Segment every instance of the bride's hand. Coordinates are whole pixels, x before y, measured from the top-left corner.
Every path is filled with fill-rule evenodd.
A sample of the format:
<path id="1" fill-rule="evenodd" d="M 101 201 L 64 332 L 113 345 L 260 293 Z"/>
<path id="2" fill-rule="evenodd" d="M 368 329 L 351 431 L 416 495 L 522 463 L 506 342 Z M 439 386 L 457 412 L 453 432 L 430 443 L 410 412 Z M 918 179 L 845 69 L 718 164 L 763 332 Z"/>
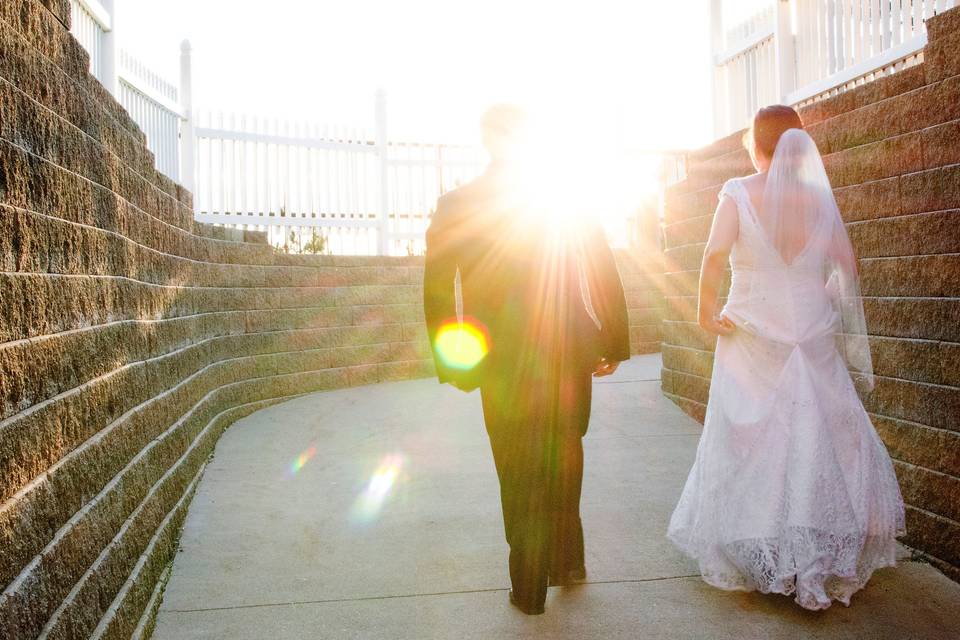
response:
<path id="1" fill-rule="evenodd" d="M 699 324 L 702 328 L 712 334 L 722 336 L 727 336 L 731 334 L 735 331 L 736 327 L 733 322 L 723 316 L 718 317 L 700 318 Z"/>

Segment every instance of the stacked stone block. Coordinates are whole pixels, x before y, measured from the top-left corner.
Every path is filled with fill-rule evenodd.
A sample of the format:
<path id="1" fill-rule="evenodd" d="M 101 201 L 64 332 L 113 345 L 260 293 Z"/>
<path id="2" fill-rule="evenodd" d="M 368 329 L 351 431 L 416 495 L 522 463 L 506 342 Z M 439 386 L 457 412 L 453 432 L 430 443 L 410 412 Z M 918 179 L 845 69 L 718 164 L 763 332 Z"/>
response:
<path id="1" fill-rule="evenodd" d="M 624 288 L 629 317 L 631 352 L 635 354 L 646 354 L 660 352 L 661 326 L 664 310 L 664 297 L 662 289 L 663 269 L 663 255 L 654 242 L 644 242 L 640 247 L 627 251 L 617 251 L 615 254 Z"/>
<path id="2" fill-rule="evenodd" d="M 820 148 L 840 208 L 859 259 L 864 300 L 878 385 L 865 404 L 878 431 L 890 450 L 908 507 L 908 544 L 925 552 L 931 561 L 955 579 L 960 579 L 960 254 L 960 10 L 951 10 L 928 21 L 929 43 L 924 52 L 924 63 L 802 109 L 802 119 Z M 688 180 L 671 189 L 667 199 L 665 273 L 666 306 L 663 342 L 663 392 L 686 411 L 702 421 L 708 396 L 715 341 L 696 325 L 697 274 L 720 188 L 728 178 L 753 173 L 749 158 L 736 133 L 691 156 Z"/>
<path id="3" fill-rule="evenodd" d="M 0 637 L 11 640 L 26 638 L 125 638 L 147 629 L 189 502 L 219 435 L 234 421 L 267 405 L 313 391 L 432 375 L 422 315 L 422 259 L 413 258 L 309 257 L 278 254 L 260 234 L 195 224 L 190 194 L 156 171 L 142 132 L 88 71 L 88 56 L 70 34 L 68 0 L 4 0 L 0 5 L 0 563 Z M 630 299 L 635 349 L 649 350 L 658 344 L 658 306 L 649 293 L 646 262 L 626 253 L 618 255 Z"/>

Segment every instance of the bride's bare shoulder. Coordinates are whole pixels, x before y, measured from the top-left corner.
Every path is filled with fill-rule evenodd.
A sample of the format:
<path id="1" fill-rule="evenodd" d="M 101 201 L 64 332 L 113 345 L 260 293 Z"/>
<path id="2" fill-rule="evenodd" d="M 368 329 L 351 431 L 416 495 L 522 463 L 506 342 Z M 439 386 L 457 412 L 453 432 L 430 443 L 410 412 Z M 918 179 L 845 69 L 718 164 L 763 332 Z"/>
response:
<path id="1" fill-rule="evenodd" d="M 766 173 L 756 173 L 751 175 L 739 178 L 738 179 L 750 195 L 752 199 L 756 199 L 756 195 L 762 195 L 766 180 Z"/>
<path id="2" fill-rule="evenodd" d="M 762 185 L 766 178 L 766 174 L 758 173 L 748 175 L 735 177 L 727 181 L 730 183 L 737 183 L 749 189 L 757 185 L 763 186 Z"/>

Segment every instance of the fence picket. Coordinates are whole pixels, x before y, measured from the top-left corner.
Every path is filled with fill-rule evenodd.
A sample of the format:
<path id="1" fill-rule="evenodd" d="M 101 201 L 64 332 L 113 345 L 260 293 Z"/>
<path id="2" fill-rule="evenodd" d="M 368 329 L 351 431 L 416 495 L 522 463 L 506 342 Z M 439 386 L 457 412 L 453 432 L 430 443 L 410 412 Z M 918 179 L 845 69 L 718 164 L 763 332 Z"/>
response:
<path id="1" fill-rule="evenodd" d="M 286 187 L 284 193 L 283 201 L 280 206 L 285 213 L 287 217 L 295 217 L 297 212 L 295 198 L 295 193 L 292 187 L 293 159 L 292 154 L 292 148 L 290 144 L 286 143 L 282 145 L 284 160 L 284 175 Z M 290 122 L 286 121 L 283 125 L 283 130 L 285 138 L 290 138 L 291 134 Z"/>
<path id="2" fill-rule="evenodd" d="M 858 0 L 857 3 L 857 55 L 854 64 L 858 64 L 866 59 L 870 56 L 870 52 L 868 51 L 870 39 L 870 23 L 868 22 L 870 15 L 870 9 L 867 0 Z"/>

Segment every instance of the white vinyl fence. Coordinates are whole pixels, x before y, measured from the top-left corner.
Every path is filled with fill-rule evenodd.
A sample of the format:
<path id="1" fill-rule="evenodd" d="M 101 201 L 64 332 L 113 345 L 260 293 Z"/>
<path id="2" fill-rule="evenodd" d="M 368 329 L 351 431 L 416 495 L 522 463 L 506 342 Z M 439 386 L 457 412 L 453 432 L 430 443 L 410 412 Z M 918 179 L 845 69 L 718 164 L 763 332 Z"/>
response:
<path id="1" fill-rule="evenodd" d="M 179 101 L 179 88 L 162 78 L 121 49 L 119 53 L 118 99 L 146 135 L 148 148 L 154 153 L 156 168 L 175 181 L 180 181 L 180 127 L 185 115 Z"/>
<path id="2" fill-rule="evenodd" d="M 109 83 L 113 70 L 111 66 L 112 60 L 109 49 L 112 45 L 110 40 L 113 29 L 112 7 L 105 6 L 103 2 L 82 0 L 71 0 L 71 32 L 89 54 L 90 58 L 90 71 L 99 81 L 112 90 Z"/>
<path id="3" fill-rule="evenodd" d="M 386 136 L 386 103 L 382 92 L 377 99 L 377 126 L 373 134 L 363 130 L 224 114 L 199 114 L 195 123 L 196 177 L 194 201 L 198 221 L 267 231 L 272 242 L 294 252 L 403 255 L 423 253 L 423 235 L 439 195 L 479 174 L 483 167 L 483 156 L 477 148 L 453 145 L 388 143 Z"/>
<path id="4" fill-rule="evenodd" d="M 90 55 L 90 71 L 116 98 L 127 110 L 146 135 L 148 148 L 155 154 L 156 168 L 176 182 L 182 177 L 180 151 L 181 126 L 187 114 L 180 101 L 180 88 L 164 79 L 127 53 L 116 46 L 114 0 L 71 0 L 71 32 Z M 189 45 L 184 42 L 184 54 L 189 61 Z"/>
<path id="5" fill-rule="evenodd" d="M 920 62 L 927 40 L 924 20 L 955 5 L 955 0 L 769 0 L 751 17 L 729 26 L 723 22 L 725 0 L 711 0 L 714 79 L 715 134 L 723 136 L 749 125 L 751 117 L 759 107 L 775 103 L 804 105 Z"/>
<path id="6" fill-rule="evenodd" d="M 386 101 L 381 92 L 377 99 L 375 131 L 234 115 L 192 113 L 191 50 L 188 42 L 182 44 L 180 86 L 174 85 L 116 46 L 113 38 L 115 15 L 113 0 L 72 0 L 73 33 L 91 55 L 91 72 L 112 92 L 144 132 L 159 170 L 194 192 L 195 217 L 198 221 L 266 231 L 271 243 L 296 253 L 377 254 L 405 255 L 422 253 L 424 232 L 440 195 L 478 175 L 485 162 L 478 148 L 454 145 L 386 142 Z"/>

